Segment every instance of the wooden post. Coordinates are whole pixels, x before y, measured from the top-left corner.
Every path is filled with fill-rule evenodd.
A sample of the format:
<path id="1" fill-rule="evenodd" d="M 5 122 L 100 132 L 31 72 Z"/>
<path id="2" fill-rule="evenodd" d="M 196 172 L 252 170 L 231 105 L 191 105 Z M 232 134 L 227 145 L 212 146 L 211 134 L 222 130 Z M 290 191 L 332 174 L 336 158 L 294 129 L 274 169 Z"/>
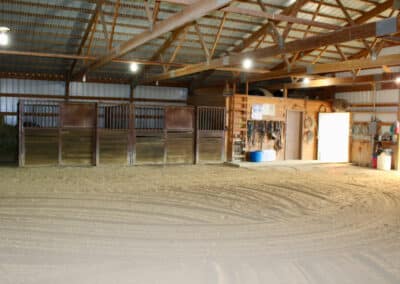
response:
<path id="1" fill-rule="evenodd" d="M 398 133 L 397 138 L 397 152 L 395 164 L 395 168 L 396 170 L 400 170 L 400 136 Z M 398 99 L 399 97 L 398 105 L 398 109 L 397 120 L 400 121 L 400 88 L 398 91 Z"/>
<path id="2" fill-rule="evenodd" d="M 167 128 L 166 121 L 167 123 L 167 108 L 169 107 L 164 107 L 164 126 L 163 130 L 164 140 L 163 159 L 163 164 L 165 165 L 167 162 L 167 141 L 168 137 Z"/>
<path id="3" fill-rule="evenodd" d="M 199 123 L 199 108 L 202 108 L 197 106 L 197 107 L 194 108 L 194 124 L 195 128 L 194 130 L 195 136 L 194 147 L 195 151 L 194 164 L 198 164 L 199 162 Z"/>
<path id="4" fill-rule="evenodd" d="M 66 75 L 65 88 L 65 100 L 68 101 L 69 101 L 70 93 L 70 79 L 69 74 Z"/>
<path id="5" fill-rule="evenodd" d="M 134 101 L 134 86 L 132 83 L 130 86 L 130 98 L 129 99 L 131 103 Z"/>
<path id="6" fill-rule="evenodd" d="M 98 166 L 100 161 L 99 155 L 100 150 L 99 132 L 99 108 L 98 103 L 95 103 L 95 127 L 94 132 L 95 130 L 94 137 L 93 157 L 94 159 L 93 164 L 96 166 Z"/>
<path id="7" fill-rule="evenodd" d="M 223 110 L 223 126 L 221 138 L 222 139 L 221 152 L 221 162 L 223 162 L 225 161 L 226 153 L 225 154 L 226 145 L 225 147 L 226 141 L 226 112 L 227 114 L 226 109 L 225 107 Z"/>
<path id="8" fill-rule="evenodd" d="M 245 84 L 246 87 L 245 92 L 247 96 L 249 93 L 249 83 L 247 80 Z"/>
<path id="9" fill-rule="evenodd" d="M 58 131 L 58 165 L 62 165 L 62 135 L 63 121 L 63 117 L 64 103 L 59 103 L 59 112 Z"/>
<path id="10" fill-rule="evenodd" d="M 25 164 L 25 136 L 23 123 L 24 123 L 23 119 L 24 105 L 24 101 L 20 100 L 18 106 L 18 130 L 19 128 L 18 135 L 19 146 L 18 157 L 18 161 L 19 167 L 23 167 Z"/>

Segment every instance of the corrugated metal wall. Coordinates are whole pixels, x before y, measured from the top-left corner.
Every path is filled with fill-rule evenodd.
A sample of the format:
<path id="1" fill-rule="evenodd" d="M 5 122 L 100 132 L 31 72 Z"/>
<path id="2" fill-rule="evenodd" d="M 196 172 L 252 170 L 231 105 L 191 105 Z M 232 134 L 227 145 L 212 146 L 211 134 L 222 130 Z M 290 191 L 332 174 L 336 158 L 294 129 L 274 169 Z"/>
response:
<path id="1" fill-rule="evenodd" d="M 11 96 L 9 94 L 28 95 L 65 96 L 65 82 L 59 81 L 30 80 L 16 79 L 0 79 L 0 112 L 5 113 L 16 113 L 19 98 Z M 186 105 L 188 94 L 187 88 L 168 87 L 148 86 L 137 86 L 134 91 L 134 98 L 140 100 L 134 103 L 138 105 Z M 107 101 L 107 98 L 119 98 L 128 100 L 130 97 L 130 86 L 125 84 L 84 83 L 82 82 L 70 82 L 70 98 L 76 97 L 98 97 L 103 101 Z M 5 123 L 15 125 L 17 121 L 16 115 L 4 115 Z M 75 99 L 74 101 L 85 102 L 96 102 L 96 100 Z M 7 94 L 7 96 L 1 96 L 1 94 Z"/>
<path id="2" fill-rule="evenodd" d="M 147 86 L 137 86 L 134 91 L 134 98 L 148 99 L 161 100 L 174 100 L 178 101 L 178 100 L 186 102 L 188 94 L 188 89 L 186 88 L 169 87 Z"/>
<path id="3" fill-rule="evenodd" d="M 59 81 L 52 81 L 32 80 L 10 79 L 0 79 L 0 93 L 19 94 L 27 94 L 50 95 L 64 95 L 65 91 L 65 82 Z"/>
<path id="4" fill-rule="evenodd" d="M 373 91 L 361 91 L 359 92 L 352 92 L 336 93 L 335 98 L 339 99 L 343 99 L 352 104 L 373 104 Z M 394 89 L 392 90 L 378 90 L 376 93 L 376 104 L 383 103 L 396 104 L 398 105 L 400 101 L 400 89 Z M 384 107 L 376 107 L 376 118 L 384 122 L 393 122 L 397 120 L 397 115 L 398 107 L 394 106 L 390 106 Z M 369 106 L 361 107 L 351 107 L 352 112 L 353 116 L 353 121 L 358 122 L 364 122 L 371 121 L 371 119 L 374 115 L 373 111 L 373 107 Z"/>
<path id="5" fill-rule="evenodd" d="M 92 83 L 74 82 L 70 82 L 70 97 L 76 96 L 97 97 L 125 98 L 129 100 L 130 94 L 130 85 L 116 84 Z"/>

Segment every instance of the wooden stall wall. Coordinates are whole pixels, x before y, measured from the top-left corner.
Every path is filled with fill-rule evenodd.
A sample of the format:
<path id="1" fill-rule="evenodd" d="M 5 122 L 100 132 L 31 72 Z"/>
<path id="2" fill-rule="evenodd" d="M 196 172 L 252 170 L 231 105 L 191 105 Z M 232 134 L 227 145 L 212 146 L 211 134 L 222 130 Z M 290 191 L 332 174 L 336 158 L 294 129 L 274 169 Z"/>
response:
<path id="1" fill-rule="evenodd" d="M 229 101 L 235 100 L 236 97 L 247 97 L 247 120 L 251 120 L 251 113 L 253 105 L 260 104 L 272 104 L 275 108 L 275 114 L 272 116 L 263 116 L 262 119 L 268 121 L 282 122 L 283 124 L 284 133 L 282 136 L 282 142 L 285 146 L 286 118 L 287 112 L 288 110 L 301 112 L 303 115 L 301 145 L 301 160 L 313 160 L 317 159 L 317 136 L 318 114 L 320 112 L 328 112 L 332 111 L 331 105 L 329 102 L 316 100 L 298 99 L 270 97 L 256 96 L 237 95 L 227 97 L 227 105 L 229 108 L 228 113 L 232 111 L 231 105 Z M 246 143 L 246 151 L 261 150 L 260 146 L 262 143 L 262 150 L 273 149 L 275 141 L 266 138 L 261 142 L 257 136 L 254 145 Z M 277 152 L 277 160 L 285 160 L 285 153 L 284 148 Z M 232 157 L 231 151 L 228 147 L 228 151 L 227 155 Z M 308 135 L 309 131 L 312 133 L 312 137 Z M 231 123 L 229 126 L 231 130 Z"/>
<path id="2" fill-rule="evenodd" d="M 162 164 L 166 163 L 166 142 L 165 119 L 165 108 L 160 106 L 136 106 L 134 109 L 134 124 L 135 132 L 134 155 L 134 163 L 139 164 Z"/>
<path id="3" fill-rule="evenodd" d="M 195 162 L 196 133 L 201 133 L 200 145 L 201 161 L 212 160 L 217 156 L 220 162 L 223 155 L 223 149 L 221 145 L 224 137 L 224 109 L 219 107 L 219 117 L 216 117 L 216 109 L 212 108 L 211 115 L 202 117 L 204 123 L 212 128 L 196 132 L 196 108 L 191 106 L 160 106 L 125 104 L 56 103 L 52 102 L 34 103 L 30 102 L 20 102 L 19 133 L 19 157 L 20 165 L 89 165 L 112 164 L 128 165 L 143 164 L 186 164 Z M 219 142 L 216 149 L 212 149 L 212 142 Z M 221 121 L 218 125 L 212 120 Z M 207 156 L 211 152 L 214 156 Z"/>
<path id="4" fill-rule="evenodd" d="M 367 90 L 354 92 L 341 92 L 335 94 L 335 99 L 346 103 L 348 111 L 350 111 L 352 119 L 351 122 L 352 133 L 351 140 L 351 150 L 350 161 L 356 165 L 370 167 L 372 166 L 372 158 L 378 142 L 369 130 L 369 125 L 372 120 L 376 120 L 377 125 L 376 130 L 377 135 L 383 137 L 386 133 L 390 132 L 390 128 L 395 122 L 400 120 L 400 89 L 384 89 L 380 90 L 375 88 L 375 85 L 371 85 L 371 90 Z M 400 169 L 400 142 L 399 135 L 397 135 L 397 141 L 381 141 L 382 148 L 392 150 L 392 169 Z"/>
<path id="5" fill-rule="evenodd" d="M 166 151 L 167 155 L 167 163 L 174 164 L 194 163 L 194 145 L 195 139 L 194 135 L 195 123 L 195 118 L 194 107 L 167 107 L 165 115 L 166 125 L 165 124 L 167 139 Z"/>
<path id="6" fill-rule="evenodd" d="M 4 115 L 0 114 L 0 164 L 15 164 L 18 159 L 17 155 L 18 151 L 18 131 L 17 127 L 10 125 L 6 125 Z"/>
<path id="7" fill-rule="evenodd" d="M 59 163 L 60 153 L 60 104 L 53 102 L 20 102 L 19 107 L 19 165 L 55 165 Z"/>
<path id="8" fill-rule="evenodd" d="M 96 165 L 96 152 L 95 148 L 96 142 L 96 130 L 97 104 L 67 103 L 63 103 L 61 106 L 61 110 L 60 114 L 61 118 L 61 132 L 62 164 L 67 165 Z"/>

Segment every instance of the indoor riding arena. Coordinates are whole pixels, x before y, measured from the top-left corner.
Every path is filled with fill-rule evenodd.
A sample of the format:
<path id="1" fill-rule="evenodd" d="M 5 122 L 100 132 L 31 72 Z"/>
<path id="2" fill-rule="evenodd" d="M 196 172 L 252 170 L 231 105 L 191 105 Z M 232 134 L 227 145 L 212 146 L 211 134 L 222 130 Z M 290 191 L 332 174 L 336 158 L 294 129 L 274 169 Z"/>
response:
<path id="1" fill-rule="evenodd" d="M 0 284 L 88 284 L 163 283 L 180 284 L 349 283 L 400 284 L 400 0 L 113 0 L 2 0 L 0 4 Z"/>

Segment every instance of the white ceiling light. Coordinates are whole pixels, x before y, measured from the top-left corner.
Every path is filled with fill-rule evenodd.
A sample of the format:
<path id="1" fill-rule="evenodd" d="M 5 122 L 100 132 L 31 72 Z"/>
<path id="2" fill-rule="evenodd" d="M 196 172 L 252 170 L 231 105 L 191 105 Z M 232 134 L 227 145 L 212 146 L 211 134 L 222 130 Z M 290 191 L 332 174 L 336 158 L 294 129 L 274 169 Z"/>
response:
<path id="1" fill-rule="evenodd" d="M 242 65 L 244 69 L 248 69 L 252 68 L 253 64 L 253 61 L 251 59 L 247 58 L 248 59 L 244 59 L 242 63 Z"/>
<path id="2" fill-rule="evenodd" d="M 309 84 L 310 83 L 310 79 L 307 77 L 306 76 L 303 80 L 304 85 L 305 84 Z"/>
<path id="3" fill-rule="evenodd" d="M 397 84 L 400 84 L 400 76 L 396 78 L 395 81 Z"/>
<path id="4" fill-rule="evenodd" d="M 130 65 L 130 71 L 135 73 L 136 72 L 138 71 L 139 67 L 139 66 L 136 62 L 132 62 Z"/>
<path id="5" fill-rule="evenodd" d="M 1 46 L 5 46 L 9 44 L 9 36 L 8 31 L 9 33 L 10 29 L 6 27 L 0 27 L 0 44 Z"/>

